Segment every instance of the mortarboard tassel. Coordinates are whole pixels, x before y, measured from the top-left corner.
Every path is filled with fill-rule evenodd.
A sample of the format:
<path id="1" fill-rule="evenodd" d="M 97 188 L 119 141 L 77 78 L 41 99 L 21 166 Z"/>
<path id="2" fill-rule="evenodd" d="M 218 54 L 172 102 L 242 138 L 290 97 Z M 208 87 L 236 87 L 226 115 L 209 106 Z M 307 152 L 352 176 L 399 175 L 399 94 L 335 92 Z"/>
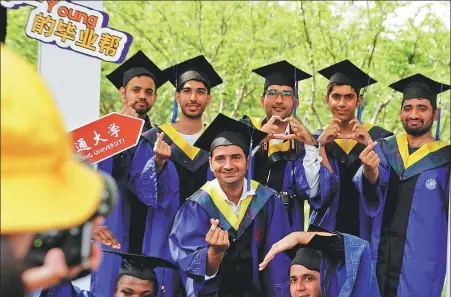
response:
<path id="1" fill-rule="evenodd" d="M 248 169 L 247 176 L 247 191 L 250 191 L 251 189 L 251 184 L 253 168 L 253 157 L 252 153 L 253 149 L 253 134 L 251 131 L 251 137 L 249 151 Z M 251 127 L 250 129 L 252 129 Z"/>
<path id="2" fill-rule="evenodd" d="M 178 105 L 176 101 L 175 97 L 174 95 L 173 109 L 173 113 L 171 122 L 174 123 L 176 122 L 178 114 Z"/>
<path id="3" fill-rule="evenodd" d="M 175 94 L 177 92 L 178 83 L 177 78 L 178 78 L 177 73 L 177 66 L 175 67 L 173 67 L 174 76 L 176 79 L 175 83 L 176 89 L 175 93 L 174 92 L 173 113 L 171 121 L 173 123 L 175 123 L 177 119 L 178 113 L 178 105 L 176 101 Z"/>
<path id="4" fill-rule="evenodd" d="M 440 106 L 441 104 L 441 94 L 443 90 L 443 84 L 441 84 L 441 89 L 439 94 L 438 107 L 438 111 L 436 127 L 436 134 L 435 139 L 436 141 L 440 140 L 440 128 L 441 110 Z"/>
<path id="5" fill-rule="evenodd" d="M 298 84 L 296 74 L 296 67 L 294 67 L 294 90 L 293 113 L 293 118 L 296 118 L 296 108 L 298 92 Z"/>
<path id="6" fill-rule="evenodd" d="M 367 85 L 364 90 L 362 94 L 360 95 L 362 99 L 362 101 L 359 107 L 358 108 L 357 115 L 357 119 L 360 123 L 362 122 L 361 120 L 363 112 L 364 100 L 364 96 L 370 84 L 371 79 L 368 75 L 368 80 Z"/>
<path id="7" fill-rule="evenodd" d="M 357 119 L 360 123 L 361 121 L 363 109 L 364 100 L 363 102 L 364 97 L 363 94 L 361 95 L 362 101 L 359 107 L 358 108 L 357 115 Z"/>

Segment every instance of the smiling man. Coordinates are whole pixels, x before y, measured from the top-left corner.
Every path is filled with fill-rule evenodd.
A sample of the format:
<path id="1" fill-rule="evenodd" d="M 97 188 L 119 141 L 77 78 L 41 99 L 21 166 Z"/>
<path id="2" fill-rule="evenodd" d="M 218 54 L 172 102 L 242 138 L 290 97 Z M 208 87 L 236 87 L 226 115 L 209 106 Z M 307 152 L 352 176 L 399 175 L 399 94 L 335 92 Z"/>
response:
<path id="1" fill-rule="evenodd" d="M 320 271 L 321 255 L 320 251 L 315 250 L 308 248 L 303 248 L 298 250 L 294 258 L 291 263 L 290 270 L 290 289 L 291 297 L 322 297 L 323 295 L 321 290 L 320 277 Z"/>
<path id="2" fill-rule="evenodd" d="M 173 263 L 160 258 L 120 252 L 109 250 L 104 250 L 105 254 L 115 258 L 121 263 L 117 278 L 113 284 L 114 290 L 109 297 L 155 297 L 158 295 L 160 288 L 154 268 L 163 267 L 170 269 L 178 269 Z M 81 290 L 70 282 L 66 282 L 42 291 L 38 291 L 28 296 L 31 297 L 90 297 L 103 296 L 108 297 L 105 295 L 94 295 L 92 292 Z M 162 283 L 161 287 L 166 287 Z"/>
<path id="3" fill-rule="evenodd" d="M 109 229 L 117 240 L 111 240 L 110 247 L 126 252 L 141 253 L 146 216 L 146 209 L 144 204 L 132 193 L 127 189 L 128 175 L 135 148 L 131 148 L 99 163 L 98 168 L 112 175 L 119 187 L 120 197 L 116 206 L 105 221 L 105 230 Z M 157 89 L 167 81 L 164 73 L 141 51 L 139 51 L 105 77 L 116 87 L 123 102 L 122 114 L 134 117 L 138 117 L 144 120 L 143 132 L 150 130 L 153 126 L 149 118 L 148 113 L 157 99 Z M 112 296 L 114 285 L 120 265 L 120 260 L 108 254 L 104 256 L 97 272 L 92 274 L 91 281 L 91 291 L 96 295 Z"/>
<path id="4" fill-rule="evenodd" d="M 356 111 L 362 102 L 361 89 L 377 82 L 348 60 L 337 63 L 318 72 L 329 79 L 325 101 L 332 114 L 332 119 L 327 127 L 323 130 L 319 130 L 313 133 L 318 136 L 319 148 L 316 148 L 316 155 L 306 154 L 306 161 L 312 156 L 321 161 L 320 175 L 315 179 L 311 178 L 308 184 L 314 184 L 319 178 L 319 184 L 321 195 L 309 201 L 314 209 L 311 218 L 311 222 L 332 231 L 337 231 L 358 236 L 369 241 L 366 231 L 370 223 L 359 201 L 359 194 L 353 184 L 352 179 L 360 166 L 359 155 L 366 146 L 370 140 L 374 140 L 391 135 L 391 133 L 379 127 L 367 124 L 361 124 L 356 118 Z M 306 150 L 313 150 L 311 146 L 306 146 Z M 339 187 L 334 186 L 338 180 Z"/>
<path id="5" fill-rule="evenodd" d="M 176 89 L 175 98 L 182 111 L 179 121 L 164 124 L 144 133 L 137 147 L 130 171 L 130 178 L 128 187 L 139 199 L 144 205 L 143 209 L 147 214 L 143 246 L 142 252 L 150 256 L 155 256 L 170 260 L 168 239 L 177 210 L 184 201 L 213 176 L 208 167 L 208 152 L 192 146 L 205 129 L 202 120 L 203 113 L 211 100 L 211 89 L 223 83 L 221 78 L 204 56 L 199 56 L 167 68 L 164 72 Z M 177 271 L 167 270 L 159 268 L 155 270 L 160 279 L 164 276 L 167 287 L 165 296 L 179 296 L 184 294 Z"/>
<path id="6" fill-rule="evenodd" d="M 362 297 L 381 297 L 371 260 L 371 254 L 368 242 L 352 235 L 336 232 L 332 233 L 318 226 L 310 225 L 308 232 L 293 232 L 274 244 L 260 265 L 260 270 L 264 270 L 276 255 L 284 251 L 292 259 L 290 270 L 290 291 L 292 297 L 334 297 L 339 296 Z"/>
<path id="7" fill-rule="evenodd" d="M 260 99 L 260 104 L 266 115 L 265 120 L 244 116 L 241 121 L 269 134 L 258 147 L 254 155 L 253 166 L 253 174 L 256 181 L 277 191 L 286 206 L 291 226 L 293 231 L 304 231 L 304 202 L 310 193 L 305 173 L 306 170 L 318 170 L 319 166 L 308 166 L 304 168 L 302 164 L 305 156 L 304 144 L 314 145 L 316 141 L 306 128 L 294 118 L 294 112 L 299 104 L 296 85 L 299 81 L 307 79 L 312 76 L 286 61 L 280 61 L 252 70 L 257 74 L 265 78 L 263 93 Z M 274 139 L 275 135 L 283 135 L 292 139 Z"/>
<path id="8" fill-rule="evenodd" d="M 185 202 L 177 214 L 169 240 L 172 257 L 178 264 L 182 272 L 183 280 L 188 296 L 249 297 L 265 296 L 270 297 L 289 296 L 289 282 L 288 275 L 282 272 L 289 269 L 289 257 L 282 254 L 277 256 L 266 271 L 258 272 L 258 264 L 274 243 L 289 233 L 290 229 L 285 209 L 283 204 L 275 191 L 254 181 L 248 181 L 245 177 L 250 152 L 267 134 L 252 127 L 219 114 L 194 145 L 210 153 L 209 164 L 215 176 L 214 180 L 205 184 Z"/>
<path id="9" fill-rule="evenodd" d="M 382 296 L 392 297 L 423 296 L 441 296 L 446 269 L 447 232 L 451 161 L 451 149 L 450 144 L 433 139 L 431 128 L 438 115 L 437 102 L 437 95 L 451 88 L 450 86 L 436 82 L 420 74 L 414 74 L 389 86 L 403 94 L 400 118 L 406 133 L 379 140 L 379 144 L 374 149 L 380 159 L 380 165 L 373 162 L 378 158 L 373 154 L 362 154 L 361 158 L 364 165 L 355 178 L 356 185 L 363 195 L 363 202 L 368 215 L 374 218 L 371 232 L 371 242 L 377 261 L 376 272 Z"/>

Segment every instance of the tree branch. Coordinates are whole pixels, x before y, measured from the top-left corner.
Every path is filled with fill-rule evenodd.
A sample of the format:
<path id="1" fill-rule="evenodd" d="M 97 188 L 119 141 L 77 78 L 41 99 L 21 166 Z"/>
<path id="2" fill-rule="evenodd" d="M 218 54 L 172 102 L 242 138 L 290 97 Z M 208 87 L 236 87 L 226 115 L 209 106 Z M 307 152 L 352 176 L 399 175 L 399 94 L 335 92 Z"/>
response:
<path id="1" fill-rule="evenodd" d="M 318 9 L 318 23 L 319 29 L 323 39 L 324 43 L 326 47 L 327 52 L 332 56 L 334 63 L 336 63 L 336 57 L 334 53 L 330 49 L 328 45 L 332 43 L 330 41 L 330 43 L 326 40 L 325 36 L 321 23 L 322 18 L 321 17 L 321 9 Z"/>
<path id="2" fill-rule="evenodd" d="M 240 105 L 242 101 L 245 97 L 244 95 L 248 87 L 247 84 L 247 80 L 240 89 L 238 85 L 236 95 L 236 99 L 234 105 L 233 111 L 231 113 L 232 118 L 236 117 Z M 240 78 L 238 81 L 239 83 L 245 80 L 250 62 L 252 59 L 256 50 L 255 45 L 249 52 L 248 58 L 246 64 L 242 68 L 243 70 Z M 250 7 L 250 13 L 252 21 L 252 40 L 255 40 L 257 25 L 255 21 L 254 21 L 252 5 Z M 272 18 L 272 13 L 270 12 L 266 17 L 263 22 L 258 24 L 258 29 L 259 28 L 263 31 L 267 24 L 268 20 Z"/>
<path id="3" fill-rule="evenodd" d="M 386 100 L 385 100 L 381 103 L 378 106 L 373 114 L 371 121 L 371 124 L 375 124 L 379 116 L 379 115 L 390 102 L 394 99 L 394 95 L 395 91 L 393 90 Z"/>
<path id="4" fill-rule="evenodd" d="M 217 46 L 216 47 L 215 53 L 213 55 L 211 59 L 211 63 L 214 63 L 219 53 L 219 51 L 222 47 L 224 43 L 226 35 L 227 35 L 228 31 L 228 23 L 230 18 L 226 18 L 225 13 L 225 9 L 223 9 L 222 19 L 221 26 L 221 40 Z M 231 15 L 234 16 L 236 11 L 242 5 L 237 5 L 234 9 Z"/>
<path id="5" fill-rule="evenodd" d="M 122 15 L 121 17 L 125 23 L 131 26 L 139 33 L 140 37 L 141 37 L 151 44 L 154 49 L 158 52 L 164 57 L 168 64 L 173 64 L 173 63 L 172 59 L 163 52 L 160 47 L 155 44 L 142 30 L 133 23 L 129 21 L 128 20 L 125 16 Z M 121 15 L 120 12 L 119 15 Z M 135 17 L 137 17 L 136 14 Z"/>
<path id="6" fill-rule="evenodd" d="M 166 34 L 171 37 L 177 39 L 178 39 L 183 41 L 189 45 L 193 47 L 200 52 L 202 52 L 202 50 L 198 45 L 185 35 L 184 31 L 182 29 L 181 35 L 176 34 L 175 32 L 171 30 L 171 24 L 170 24 L 167 26 L 169 33 Z M 156 8 L 160 15 L 166 23 L 169 23 L 169 22 L 164 12 L 163 12 L 158 8 Z"/>
<path id="7" fill-rule="evenodd" d="M 205 49 L 203 45 L 202 33 L 201 29 L 202 17 L 202 1 L 198 1 L 198 6 L 196 3 L 196 16 L 197 14 L 196 22 L 196 26 L 199 38 L 200 48 L 202 53 L 205 55 Z"/>
<path id="8" fill-rule="evenodd" d="M 308 46 L 308 50 L 309 62 L 312 72 L 315 73 L 315 67 L 313 57 L 313 47 L 309 32 L 308 30 L 303 2 L 301 0 L 300 5 L 302 18 L 305 36 L 306 36 L 306 41 Z M 316 82 L 315 75 L 313 75 L 312 80 L 313 80 L 312 87 L 312 98 L 309 107 L 312 111 L 316 118 L 320 127 L 322 127 L 322 123 L 320 118 L 319 115 L 314 107 L 314 103 L 316 94 Z M 304 119 L 306 119 L 307 113 L 306 113 L 304 117 Z"/>

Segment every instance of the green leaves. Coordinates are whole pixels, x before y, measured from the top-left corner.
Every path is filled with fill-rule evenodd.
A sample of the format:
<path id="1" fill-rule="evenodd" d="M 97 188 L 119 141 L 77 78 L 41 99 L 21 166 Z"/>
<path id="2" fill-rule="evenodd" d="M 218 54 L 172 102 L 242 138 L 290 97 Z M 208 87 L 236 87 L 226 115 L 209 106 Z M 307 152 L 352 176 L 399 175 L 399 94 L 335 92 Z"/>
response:
<path id="1" fill-rule="evenodd" d="M 406 2 L 386 1 L 362 2 L 308 1 L 296 2 L 230 1 L 104 1 L 104 7 L 109 16 L 109 26 L 133 34 L 134 40 L 129 52 L 129 57 L 141 48 L 161 69 L 203 53 L 223 78 L 224 83 L 213 90 L 211 106 L 207 109 L 205 121 L 210 122 L 219 111 L 237 118 L 245 114 L 262 117 L 264 112 L 259 103 L 264 81 L 250 70 L 284 58 L 315 77 L 299 84 L 300 104 L 297 115 L 311 131 L 329 122 L 330 112 L 324 102 L 327 80 L 315 73 L 320 69 L 347 58 L 379 81 L 371 86 L 365 96 L 363 120 L 377 124 L 396 133 L 402 131 L 402 126 L 399 122 L 401 95 L 393 93 L 388 84 L 418 72 L 445 83 L 450 82 L 450 31 L 443 21 L 437 17 L 437 9 L 449 9 L 449 3 L 429 5 L 412 5 Z M 25 36 L 24 30 L 30 7 L 9 11 L 7 43 L 37 65 L 37 42 Z M 121 101 L 116 89 L 105 78 L 118 64 L 102 62 L 101 113 L 105 114 L 121 108 Z M 174 88 L 168 83 L 159 89 L 158 99 L 150 114 L 156 123 L 168 122 L 171 117 L 174 93 Z M 450 107 L 449 92 L 442 96 L 442 139 L 449 139 Z"/>

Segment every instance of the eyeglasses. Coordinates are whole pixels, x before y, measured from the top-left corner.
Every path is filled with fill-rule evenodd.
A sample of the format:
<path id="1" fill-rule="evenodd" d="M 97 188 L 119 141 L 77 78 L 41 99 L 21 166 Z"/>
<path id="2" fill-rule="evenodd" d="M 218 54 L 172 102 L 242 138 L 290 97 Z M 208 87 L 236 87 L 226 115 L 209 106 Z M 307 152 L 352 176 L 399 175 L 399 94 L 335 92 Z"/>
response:
<path id="1" fill-rule="evenodd" d="M 284 91 L 280 92 L 274 89 L 270 89 L 265 91 L 266 97 L 269 99 L 274 99 L 278 98 L 279 94 L 280 94 L 283 100 L 289 99 L 293 99 L 293 93 L 290 91 Z"/>

